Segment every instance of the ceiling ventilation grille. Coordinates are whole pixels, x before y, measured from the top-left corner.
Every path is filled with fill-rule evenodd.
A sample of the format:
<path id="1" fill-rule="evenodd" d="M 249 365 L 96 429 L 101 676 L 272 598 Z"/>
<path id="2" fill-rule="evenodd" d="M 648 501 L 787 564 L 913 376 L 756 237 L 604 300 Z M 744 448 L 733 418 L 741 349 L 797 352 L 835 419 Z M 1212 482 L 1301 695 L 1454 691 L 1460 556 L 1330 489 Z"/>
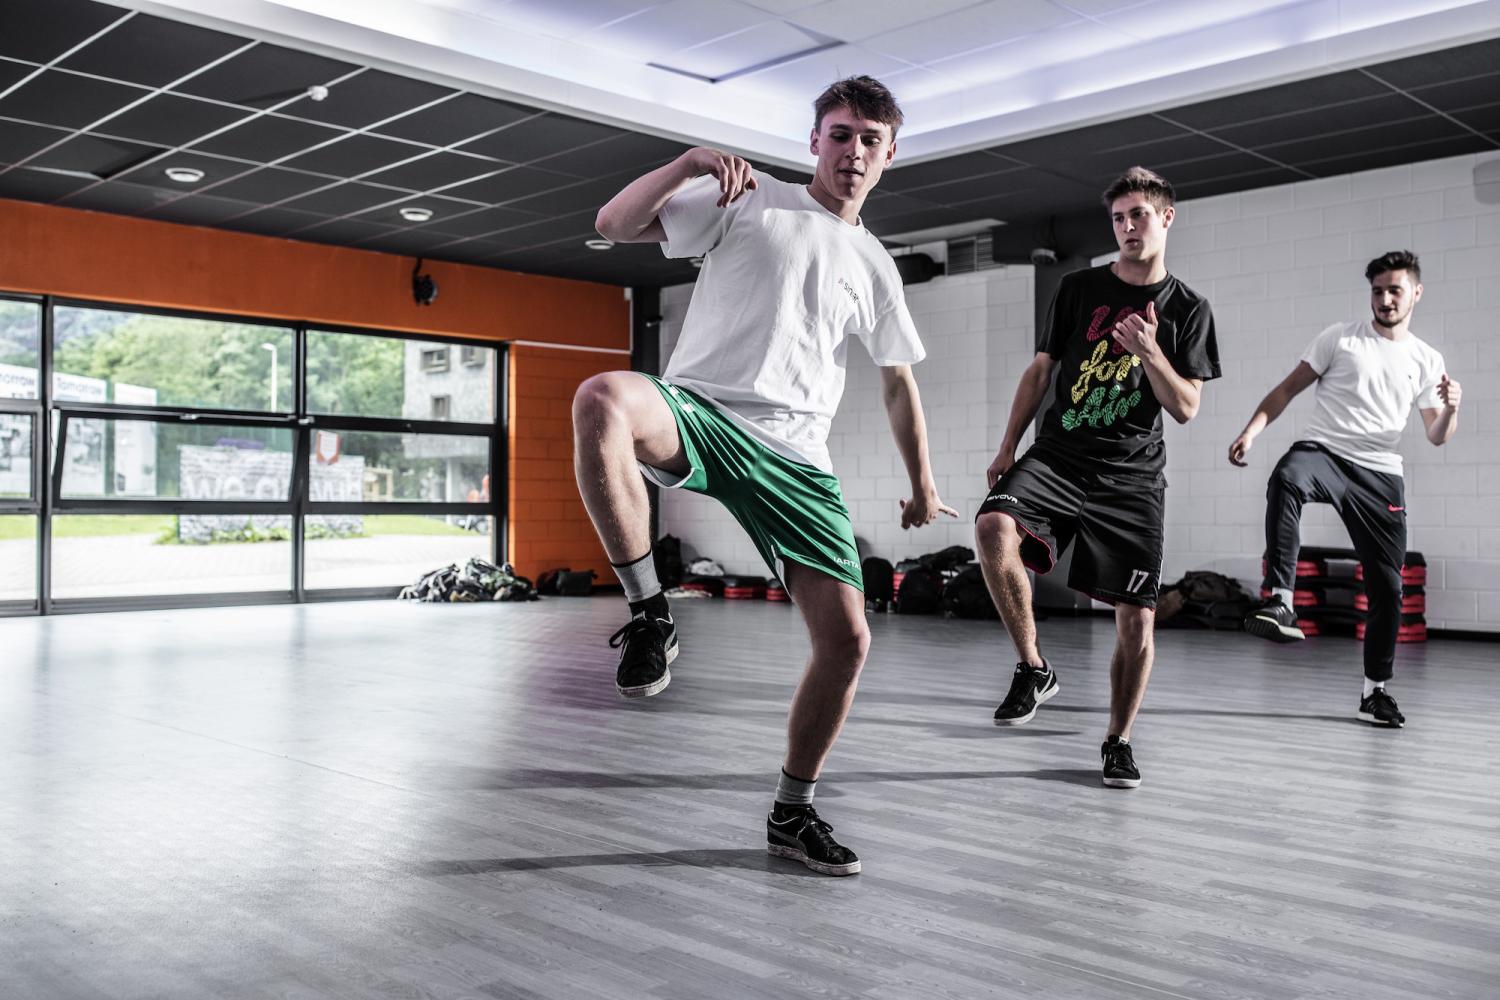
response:
<path id="1" fill-rule="evenodd" d="M 1003 263 L 994 260 L 992 254 L 992 236 L 988 231 L 977 235 L 949 240 L 947 244 L 947 264 L 946 273 L 950 275 L 969 273 L 1002 267 Z"/>

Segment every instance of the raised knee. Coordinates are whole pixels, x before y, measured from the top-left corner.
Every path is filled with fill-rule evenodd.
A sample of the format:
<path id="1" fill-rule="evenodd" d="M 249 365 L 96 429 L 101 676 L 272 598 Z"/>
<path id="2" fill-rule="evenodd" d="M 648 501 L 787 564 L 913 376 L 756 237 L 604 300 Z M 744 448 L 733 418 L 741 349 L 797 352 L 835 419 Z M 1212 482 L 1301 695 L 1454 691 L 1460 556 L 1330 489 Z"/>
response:
<path id="1" fill-rule="evenodd" d="M 572 409 L 575 426 L 591 425 L 596 426 L 618 418 L 623 415 L 621 394 L 617 379 L 613 377 L 615 373 L 603 373 L 586 379 L 575 392 Z"/>
<path id="2" fill-rule="evenodd" d="M 987 512 L 979 516 L 976 522 L 976 541 L 981 551 L 992 557 L 1019 552 L 1020 533 L 1014 520 L 1006 515 L 996 512 Z"/>

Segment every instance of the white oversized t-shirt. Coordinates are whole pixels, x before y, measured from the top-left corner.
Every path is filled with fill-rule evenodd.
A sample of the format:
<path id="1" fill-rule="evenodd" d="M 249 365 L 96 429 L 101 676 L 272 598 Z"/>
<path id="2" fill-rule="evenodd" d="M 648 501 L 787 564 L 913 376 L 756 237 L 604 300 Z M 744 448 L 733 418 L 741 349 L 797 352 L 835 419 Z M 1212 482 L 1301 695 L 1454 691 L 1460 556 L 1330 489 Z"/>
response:
<path id="1" fill-rule="evenodd" d="M 1396 449 L 1414 403 L 1419 409 L 1440 408 L 1443 404 L 1436 390 L 1445 369 L 1442 355 L 1414 335 L 1394 341 L 1380 335 L 1369 320 L 1335 324 L 1322 331 L 1308 346 L 1301 358 L 1320 376 L 1315 391 L 1315 412 L 1302 437 L 1322 444 L 1337 455 L 1374 471 L 1402 475 L 1402 460 Z"/>
<path id="2" fill-rule="evenodd" d="M 757 171 L 757 187 L 724 209 L 716 206 L 721 190 L 711 174 L 695 179 L 669 200 L 658 215 L 668 239 L 661 245 L 667 257 L 705 257 L 665 379 L 710 398 L 739 425 L 778 453 L 829 472 L 833 468 L 825 441 L 844 388 L 848 336 L 859 336 L 877 366 L 915 364 L 926 355 L 905 303 L 902 282 L 887 249 L 861 225 L 850 225 L 820 205 L 803 185 L 786 183 Z"/>

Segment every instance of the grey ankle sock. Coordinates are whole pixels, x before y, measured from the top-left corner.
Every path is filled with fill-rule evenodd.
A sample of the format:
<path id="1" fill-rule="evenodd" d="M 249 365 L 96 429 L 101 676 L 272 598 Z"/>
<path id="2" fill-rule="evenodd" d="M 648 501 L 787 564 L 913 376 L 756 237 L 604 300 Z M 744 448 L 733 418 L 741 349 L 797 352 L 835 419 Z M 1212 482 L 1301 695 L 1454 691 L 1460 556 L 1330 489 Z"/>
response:
<path id="1" fill-rule="evenodd" d="M 784 805 L 811 805 L 814 795 L 816 779 L 809 781 L 792 776 L 783 769 L 780 774 L 775 794 L 775 802 Z"/>
<path id="2" fill-rule="evenodd" d="M 1279 599 L 1287 608 L 1293 608 L 1293 592 L 1290 588 L 1271 588 L 1271 596 L 1276 599 Z"/>
<path id="3" fill-rule="evenodd" d="M 662 589 L 657 577 L 652 553 L 649 549 L 644 556 L 624 564 L 610 564 L 617 575 L 624 589 L 627 601 L 634 603 L 643 601 L 660 593 Z"/>

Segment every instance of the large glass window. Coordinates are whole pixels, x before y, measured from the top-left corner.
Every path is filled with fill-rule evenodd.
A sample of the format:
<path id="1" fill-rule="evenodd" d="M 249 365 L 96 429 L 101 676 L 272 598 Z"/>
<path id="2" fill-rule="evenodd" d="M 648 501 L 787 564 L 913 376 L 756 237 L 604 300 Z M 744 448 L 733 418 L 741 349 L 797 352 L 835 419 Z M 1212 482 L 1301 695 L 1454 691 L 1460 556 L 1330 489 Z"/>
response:
<path id="1" fill-rule="evenodd" d="M 313 413 L 415 420 L 441 420 L 487 424 L 495 419 L 494 348 L 462 346 L 463 364 L 450 365 L 449 357 L 460 349 L 445 344 L 312 330 L 307 335 L 308 411 Z M 449 399 L 441 416 L 432 401 L 438 396 Z"/>
<path id="2" fill-rule="evenodd" d="M 60 497 L 67 499 L 115 497 L 202 500 L 289 500 L 293 463 L 294 432 L 286 427 L 255 425 L 224 425 L 190 422 L 70 417 L 67 424 Z"/>
<path id="3" fill-rule="evenodd" d="M 185 535 L 180 524 L 193 518 L 162 514 L 58 514 L 53 517 L 52 560 L 52 598 L 73 599 L 276 591 L 289 590 L 292 550 L 285 527 L 278 533 L 267 530 L 195 538 Z"/>
<path id="4" fill-rule="evenodd" d="M 34 601 L 36 597 L 36 579 L 37 565 L 36 556 L 37 518 L 33 515 L 0 515 L 0 602 L 21 601 Z"/>
<path id="5" fill-rule="evenodd" d="M 19 499 L 28 500 L 33 497 L 33 423 L 35 418 L 31 414 L 0 413 L 0 499 L 14 500 Z"/>
<path id="6" fill-rule="evenodd" d="M 318 430 L 309 456 L 310 498 L 313 502 L 326 501 L 477 503 L 489 500 L 490 479 L 489 460 L 490 438 L 477 436 L 387 432 Z M 324 488 L 319 487 L 320 472 L 324 479 Z"/>
<path id="7" fill-rule="evenodd" d="M 73 306 L 56 306 L 53 313 L 54 393 L 56 401 L 256 411 L 289 412 L 293 405 L 292 393 L 294 330 L 284 327 Z"/>
<path id="8" fill-rule="evenodd" d="M 0 299 L 0 398 L 38 399 L 38 372 L 41 323 L 41 307 L 39 303 Z"/>
<path id="9" fill-rule="evenodd" d="M 473 557 L 492 559 L 492 518 L 475 515 L 415 515 L 366 514 L 335 517 L 315 515 L 306 518 L 305 579 L 308 589 L 342 589 L 408 585 L 429 571 L 454 562 L 461 566 Z"/>

